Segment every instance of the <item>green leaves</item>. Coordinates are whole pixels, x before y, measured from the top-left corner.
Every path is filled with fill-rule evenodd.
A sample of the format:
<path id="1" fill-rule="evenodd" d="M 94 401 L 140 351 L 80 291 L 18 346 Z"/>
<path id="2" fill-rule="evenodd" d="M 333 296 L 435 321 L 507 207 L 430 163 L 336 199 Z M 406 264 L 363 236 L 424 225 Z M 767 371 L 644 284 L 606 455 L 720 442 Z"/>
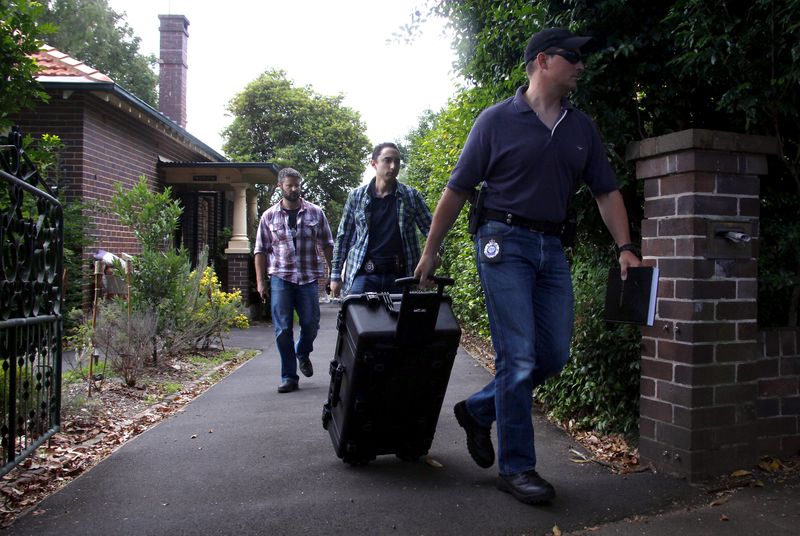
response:
<path id="1" fill-rule="evenodd" d="M 36 24 L 44 10 L 40 3 L 27 0 L 20 0 L 9 4 L 5 2 L 0 3 L 0 82 L 0 133 L 12 124 L 7 118 L 10 114 L 33 107 L 39 101 L 47 101 L 48 97 L 35 80 L 37 64 L 30 56 L 38 50 L 41 43 L 41 36 L 51 31 L 51 26 Z"/>
<path id="2" fill-rule="evenodd" d="M 132 188 L 126 191 L 120 182 L 115 184 L 115 193 L 112 199 L 112 209 L 118 216 L 121 224 L 130 227 L 135 236 L 145 250 L 160 251 L 168 249 L 172 244 L 173 237 L 178 225 L 178 219 L 182 211 L 179 201 L 171 199 L 171 190 L 168 186 L 163 192 L 151 192 L 148 188 L 148 182 L 146 176 L 141 176 L 139 182 Z"/>
<path id="3" fill-rule="evenodd" d="M 157 92 L 158 78 L 154 70 L 157 63 L 156 57 L 152 55 L 145 56 L 139 53 L 140 38 L 134 34 L 134 30 L 127 24 L 124 13 L 118 13 L 109 6 L 107 0 L 51 0 L 40 20 L 56 28 L 55 33 L 47 38 L 47 43 L 109 76 L 118 84 L 152 106 L 157 107 Z"/>
<path id="4" fill-rule="evenodd" d="M 304 176 L 304 197 L 326 208 L 336 203 L 341 205 L 346 198 L 348 190 L 359 183 L 371 149 L 369 140 L 364 133 L 366 128 L 357 112 L 342 105 L 343 96 L 326 96 L 318 94 L 309 86 L 295 87 L 284 71 L 271 70 L 264 73 L 230 101 L 228 109 L 235 119 L 223 133 L 226 139 L 224 150 L 235 160 L 270 161 L 279 165 L 294 167 Z"/>

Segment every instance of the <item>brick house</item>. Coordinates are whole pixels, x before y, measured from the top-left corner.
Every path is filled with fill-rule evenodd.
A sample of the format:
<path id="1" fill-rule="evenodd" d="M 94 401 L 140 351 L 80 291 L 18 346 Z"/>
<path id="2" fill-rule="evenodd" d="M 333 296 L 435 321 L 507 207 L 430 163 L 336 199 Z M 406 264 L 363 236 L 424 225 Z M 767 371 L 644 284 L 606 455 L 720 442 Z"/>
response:
<path id="1" fill-rule="evenodd" d="M 233 163 L 185 130 L 187 115 L 186 101 L 188 20 L 182 15 L 160 15 L 160 102 L 158 111 L 122 88 L 106 75 L 51 47 L 45 45 L 35 56 L 41 69 L 37 79 L 50 97 L 50 101 L 11 118 L 24 134 L 39 136 L 46 133 L 58 135 L 66 147 L 61 156 L 59 175 L 66 199 L 94 200 L 102 207 L 108 207 L 117 181 L 130 188 L 144 175 L 154 192 L 169 186 L 184 208 L 178 239 L 179 244 L 185 246 L 194 262 L 203 246 L 225 251 L 227 261 L 216 267 L 222 283 L 229 289 L 240 288 L 248 301 L 252 268 L 247 221 L 257 219 L 255 183 L 276 183 L 278 168 L 271 163 Z M 93 244 L 85 254 L 88 266 L 93 253 L 98 249 L 136 254 L 140 249 L 132 233 L 107 214 L 93 213 Z M 226 245 L 218 243 L 220 234 L 225 227 L 232 229 L 232 236 Z"/>

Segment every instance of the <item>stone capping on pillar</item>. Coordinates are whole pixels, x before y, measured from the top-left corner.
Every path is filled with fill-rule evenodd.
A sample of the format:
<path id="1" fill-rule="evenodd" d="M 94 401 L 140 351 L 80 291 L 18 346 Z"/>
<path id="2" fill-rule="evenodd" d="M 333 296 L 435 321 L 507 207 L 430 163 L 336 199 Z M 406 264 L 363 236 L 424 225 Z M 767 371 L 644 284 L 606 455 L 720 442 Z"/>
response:
<path id="1" fill-rule="evenodd" d="M 661 470 L 700 480 L 756 461 L 758 431 L 756 413 L 758 387 L 757 270 L 760 175 L 768 173 L 766 155 L 778 153 L 778 141 L 766 137 L 698 129 L 691 129 L 633 143 L 627 149 L 627 159 L 635 162 L 637 179 L 644 179 L 644 219 L 642 223 L 642 253 L 646 264 L 658 266 L 661 273 L 655 326 L 642 329 L 640 401 L 640 454 Z M 740 250 L 720 243 L 726 240 L 717 236 L 717 226 L 742 225 L 752 233 L 753 242 Z"/>
<path id="2" fill-rule="evenodd" d="M 689 129 L 668 134 L 654 138 L 650 138 L 629 144 L 626 151 L 626 161 L 636 161 L 658 155 L 662 155 L 689 149 L 703 149 L 713 151 L 722 151 L 738 153 L 761 154 L 775 155 L 779 154 L 779 143 L 777 139 L 771 137 L 701 129 Z"/>

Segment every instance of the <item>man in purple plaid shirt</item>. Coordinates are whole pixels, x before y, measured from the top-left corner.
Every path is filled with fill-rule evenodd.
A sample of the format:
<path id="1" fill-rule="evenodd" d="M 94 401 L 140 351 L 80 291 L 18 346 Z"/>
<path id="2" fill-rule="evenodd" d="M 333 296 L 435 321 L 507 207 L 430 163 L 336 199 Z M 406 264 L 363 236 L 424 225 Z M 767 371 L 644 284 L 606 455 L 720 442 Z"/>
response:
<path id="1" fill-rule="evenodd" d="M 304 376 L 309 377 L 314 373 L 310 357 L 319 327 L 320 317 L 318 279 L 327 277 L 333 249 L 333 239 L 327 219 L 320 207 L 301 198 L 301 185 L 302 177 L 299 172 L 291 168 L 283 168 L 278 175 L 278 184 L 282 197 L 279 202 L 264 212 L 259 223 L 254 251 L 258 292 L 264 300 L 267 296 L 267 274 L 271 285 L 271 312 L 276 335 L 276 343 L 281 360 L 281 383 L 278 388 L 278 393 L 288 393 L 298 389 L 299 377 L 297 373 L 298 365 Z M 295 344 L 293 332 L 293 316 L 295 309 L 298 315 L 300 329 L 299 338 Z M 320 262 L 320 249 L 324 255 L 328 265 Z"/>

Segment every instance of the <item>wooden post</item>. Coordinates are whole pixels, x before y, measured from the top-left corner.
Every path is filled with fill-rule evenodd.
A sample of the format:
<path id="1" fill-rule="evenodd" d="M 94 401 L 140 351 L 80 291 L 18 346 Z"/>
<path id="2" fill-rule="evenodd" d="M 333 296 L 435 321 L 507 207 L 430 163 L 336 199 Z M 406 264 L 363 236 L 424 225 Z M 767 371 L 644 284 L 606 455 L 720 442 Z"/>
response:
<path id="1" fill-rule="evenodd" d="M 95 261 L 94 266 L 94 295 L 92 319 L 92 325 L 93 333 L 96 327 L 97 311 L 100 293 L 100 288 L 102 279 L 103 263 L 102 261 Z M 94 360 L 93 352 L 89 361 L 89 372 L 88 395 L 90 398 L 92 394 L 92 384 L 94 380 L 93 368 Z"/>

